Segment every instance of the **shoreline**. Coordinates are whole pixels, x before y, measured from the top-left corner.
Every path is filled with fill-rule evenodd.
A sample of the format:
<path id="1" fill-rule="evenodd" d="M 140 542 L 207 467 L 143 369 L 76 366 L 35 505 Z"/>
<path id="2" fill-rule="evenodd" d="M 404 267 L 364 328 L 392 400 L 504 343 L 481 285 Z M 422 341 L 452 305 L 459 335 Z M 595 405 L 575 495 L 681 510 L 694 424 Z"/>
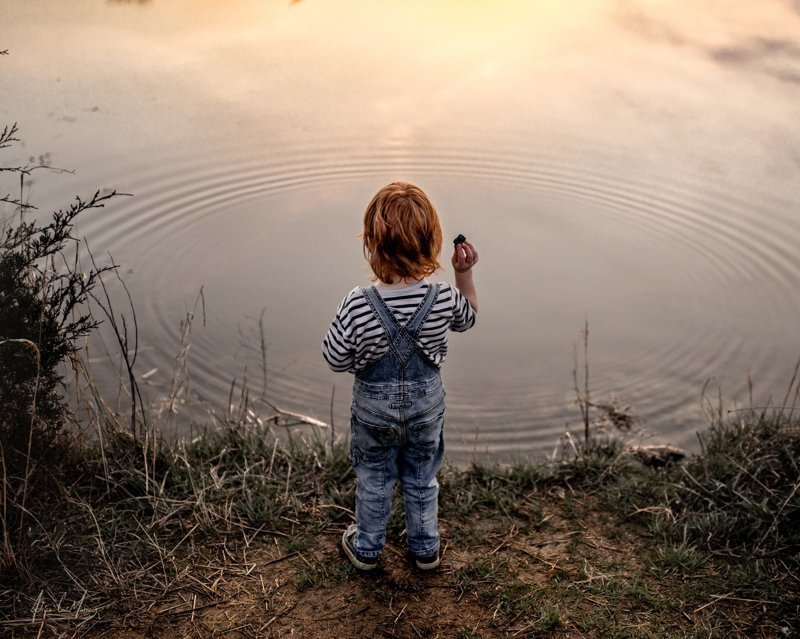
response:
<path id="1" fill-rule="evenodd" d="M 122 638 L 226 635 L 248 637 L 454 637 L 460 639 L 507 637 L 779 637 L 800 631 L 797 474 L 762 491 L 758 484 L 775 471 L 775 455 L 800 454 L 800 427 L 797 420 L 775 422 L 752 415 L 745 422 L 713 424 L 704 436 L 705 450 L 682 463 L 650 468 L 612 439 L 596 437 L 559 464 L 474 464 L 465 469 L 446 467 L 440 475 L 440 523 L 443 540 L 442 566 L 433 575 L 422 574 L 408 566 L 404 556 L 402 511 L 398 498 L 389 524 L 387 549 L 375 574 L 358 575 L 339 551 L 340 533 L 351 520 L 354 482 L 345 447 L 318 439 L 291 439 L 283 445 L 266 431 L 231 422 L 192 442 L 169 443 L 108 430 L 94 447 L 76 441 L 57 498 L 50 494 L 49 520 L 38 522 L 29 539 L 28 574 L 19 574 L 0 598 L 0 626 L 10 637 L 45 636 Z M 729 502 L 736 491 L 755 504 L 766 499 L 776 506 L 755 519 L 749 504 Z M 734 484 L 715 497 L 716 484 Z M 791 470 L 791 457 L 785 457 L 780 471 Z"/>

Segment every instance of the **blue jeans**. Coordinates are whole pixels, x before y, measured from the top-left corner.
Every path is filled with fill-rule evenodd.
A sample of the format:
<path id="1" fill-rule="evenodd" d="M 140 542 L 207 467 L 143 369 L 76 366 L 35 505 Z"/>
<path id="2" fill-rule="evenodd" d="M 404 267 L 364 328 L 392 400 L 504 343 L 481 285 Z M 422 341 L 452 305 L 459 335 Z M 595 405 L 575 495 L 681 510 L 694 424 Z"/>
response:
<path id="1" fill-rule="evenodd" d="M 438 551 L 440 540 L 438 530 L 438 499 L 439 485 L 435 475 L 442 465 L 444 453 L 443 431 L 445 404 L 445 392 L 438 371 L 436 375 L 424 381 L 404 382 L 369 383 L 356 379 L 354 383 L 352 408 L 350 457 L 357 478 L 356 499 L 356 513 L 357 531 L 354 542 L 359 553 L 367 558 L 381 555 L 386 539 L 386 526 L 390 515 L 394 483 L 399 479 L 403 490 L 408 549 L 417 556 L 428 556 Z"/>

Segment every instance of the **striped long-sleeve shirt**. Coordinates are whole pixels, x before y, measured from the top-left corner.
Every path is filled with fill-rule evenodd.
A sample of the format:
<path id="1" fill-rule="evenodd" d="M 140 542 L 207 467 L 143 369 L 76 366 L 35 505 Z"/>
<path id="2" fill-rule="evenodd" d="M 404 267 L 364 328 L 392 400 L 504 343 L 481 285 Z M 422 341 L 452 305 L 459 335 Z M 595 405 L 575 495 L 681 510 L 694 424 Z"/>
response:
<path id="1" fill-rule="evenodd" d="M 322 344 L 323 356 L 332 370 L 339 372 L 358 372 L 387 352 L 389 344 L 386 334 L 366 301 L 360 287 L 356 287 L 347 294 L 339 306 Z M 429 315 L 418 335 L 417 343 L 435 365 L 440 366 L 447 354 L 447 329 L 463 333 L 475 324 L 476 315 L 466 298 L 454 287 L 449 284 L 441 284 L 439 294 Z M 400 288 L 378 288 L 379 293 L 400 324 L 404 324 L 420 304 L 429 286 L 426 279 L 408 286 Z"/>

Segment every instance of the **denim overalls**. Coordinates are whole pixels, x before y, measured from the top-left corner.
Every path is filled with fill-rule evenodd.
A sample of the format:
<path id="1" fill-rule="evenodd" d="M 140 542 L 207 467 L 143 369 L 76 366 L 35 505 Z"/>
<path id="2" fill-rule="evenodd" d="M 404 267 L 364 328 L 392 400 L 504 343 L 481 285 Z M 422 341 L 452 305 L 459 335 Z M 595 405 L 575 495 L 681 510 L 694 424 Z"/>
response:
<path id="1" fill-rule="evenodd" d="M 443 429 L 445 392 L 439 370 L 416 345 L 415 341 L 434 304 L 439 291 L 439 284 L 431 284 L 422 302 L 405 325 L 401 326 L 374 287 L 363 289 L 364 296 L 388 336 L 390 348 L 378 361 L 356 374 L 353 389 L 351 425 L 351 461 L 357 477 L 356 498 L 357 533 L 354 540 L 355 547 L 364 557 L 378 557 L 384 546 L 394 483 L 400 478 L 404 496 L 408 549 L 417 556 L 427 556 L 439 551 L 437 474 L 442 462 L 444 453 Z"/>

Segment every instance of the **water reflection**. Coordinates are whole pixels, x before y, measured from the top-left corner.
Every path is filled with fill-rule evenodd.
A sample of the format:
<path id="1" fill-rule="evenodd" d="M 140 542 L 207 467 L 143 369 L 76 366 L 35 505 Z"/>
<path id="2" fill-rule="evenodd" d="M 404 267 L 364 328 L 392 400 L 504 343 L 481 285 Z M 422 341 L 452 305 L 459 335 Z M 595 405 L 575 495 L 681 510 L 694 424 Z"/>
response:
<path id="1" fill-rule="evenodd" d="M 726 46 L 710 50 L 709 54 L 716 61 L 725 64 L 745 66 L 752 65 L 756 66 L 768 74 L 780 80 L 791 83 L 800 83 L 800 68 L 798 64 L 800 60 L 800 46 L 790 41 L 760 37 L 755 38 L 744 44 L 736 46 Z M 782 64 L 786 65 L 793 64 L 796 68 L 778 67 Z"/>
<path id="2" fill-rule="evenodd" d="M 682 46 L 688 44 L 687 38 L 664 22 L 640 12 L 634 6 L 624 5 L 624 10 L 622 10 L 619 19 L 620 23 L 628 29 L 642 37 L 651 41 L 664 42 L 674 46 Z"/>
<path id="3" fill-rule="evenodd" d="M 698 31 L 696 27 L 680 30 L 683 24 L 678 16 L 670 16 L 668 12 L 658 17 L 644 14 L 633 6 L 625 5 L 625 10 L 621 13 L 620 22 L 633 32 L 653 42 L 660 42 L 698 52 L 721 64 L 760 71 L 781 81 L 794 84 L 800 82 L 800 45 L 796 39 L 763 35 L 744 34 L 741 29 L 734 30 L 726 37 L 719 33 Z M 710 31 L 715 21 L 706 16 L 706 22 Z M 719 40 L 729 40 L 722 44 Z"/>
<path id="4" fill-rule="evenodd" d="M 287 409 L 327 419 L 335 383 L 337 424 L 347 423 L 346 379 L 329 375 L 317 347 L 341 292 L 366 279 L 357 241 L 360 210 L 379 185 L 396 178 L 419 182 L 436 201 L 449 237 L 459 232 L 480 239 L 482 316 L 474 336 L 454 340 L 448 376 L 451 453 L 489 450 L 493 454 L 547 450 L 576 414 L 570 376 L 572 347 L 587 315 L 592 327 L 592 385 L 598 399 L 611 392 L 633 406 L 647 425 L 678 445 L 690 445 L 699 422 L 697 394 L 711 376 L 732 396 L 745 389 L 748 371 L 764 394 L 784 385 L 784 371 L 793 367 L 800 272 L 795 141 L 800 22 L 788 2 L 726 3 L 639 0 L 359 3 L 273 2 L 148 2 L 148 11 L 108 11 L 109 4 L 31 1 L 12 4 L 11 57 L 4 61 L 4 111 L 22 120 L 30 155 L 50 151 L 55 165 L 77 169 L 75 177 L 37 195 L 60 206 L 75 193 L 108 185 L 136 196 L 83 221 L 80 230 L 99 255 L 109 251 L 128 269 L 143 333 L 142 371 L 159 370 L 146 380 L 156 398 L 174 359 L 176 326 L 202 285 L 207 300 L 208 324 L 194 332 L 190 363 L 194 389 L 213 405 L 226 400 L 232 378 L 259 368 L 258 344 L 244 344 L 236 328 L 264 312 L 270 347 L 270 391 Z M 67 50 L 32 49 L 26 42 L 54 42 L 77 22 L 85 37 Z"/>

